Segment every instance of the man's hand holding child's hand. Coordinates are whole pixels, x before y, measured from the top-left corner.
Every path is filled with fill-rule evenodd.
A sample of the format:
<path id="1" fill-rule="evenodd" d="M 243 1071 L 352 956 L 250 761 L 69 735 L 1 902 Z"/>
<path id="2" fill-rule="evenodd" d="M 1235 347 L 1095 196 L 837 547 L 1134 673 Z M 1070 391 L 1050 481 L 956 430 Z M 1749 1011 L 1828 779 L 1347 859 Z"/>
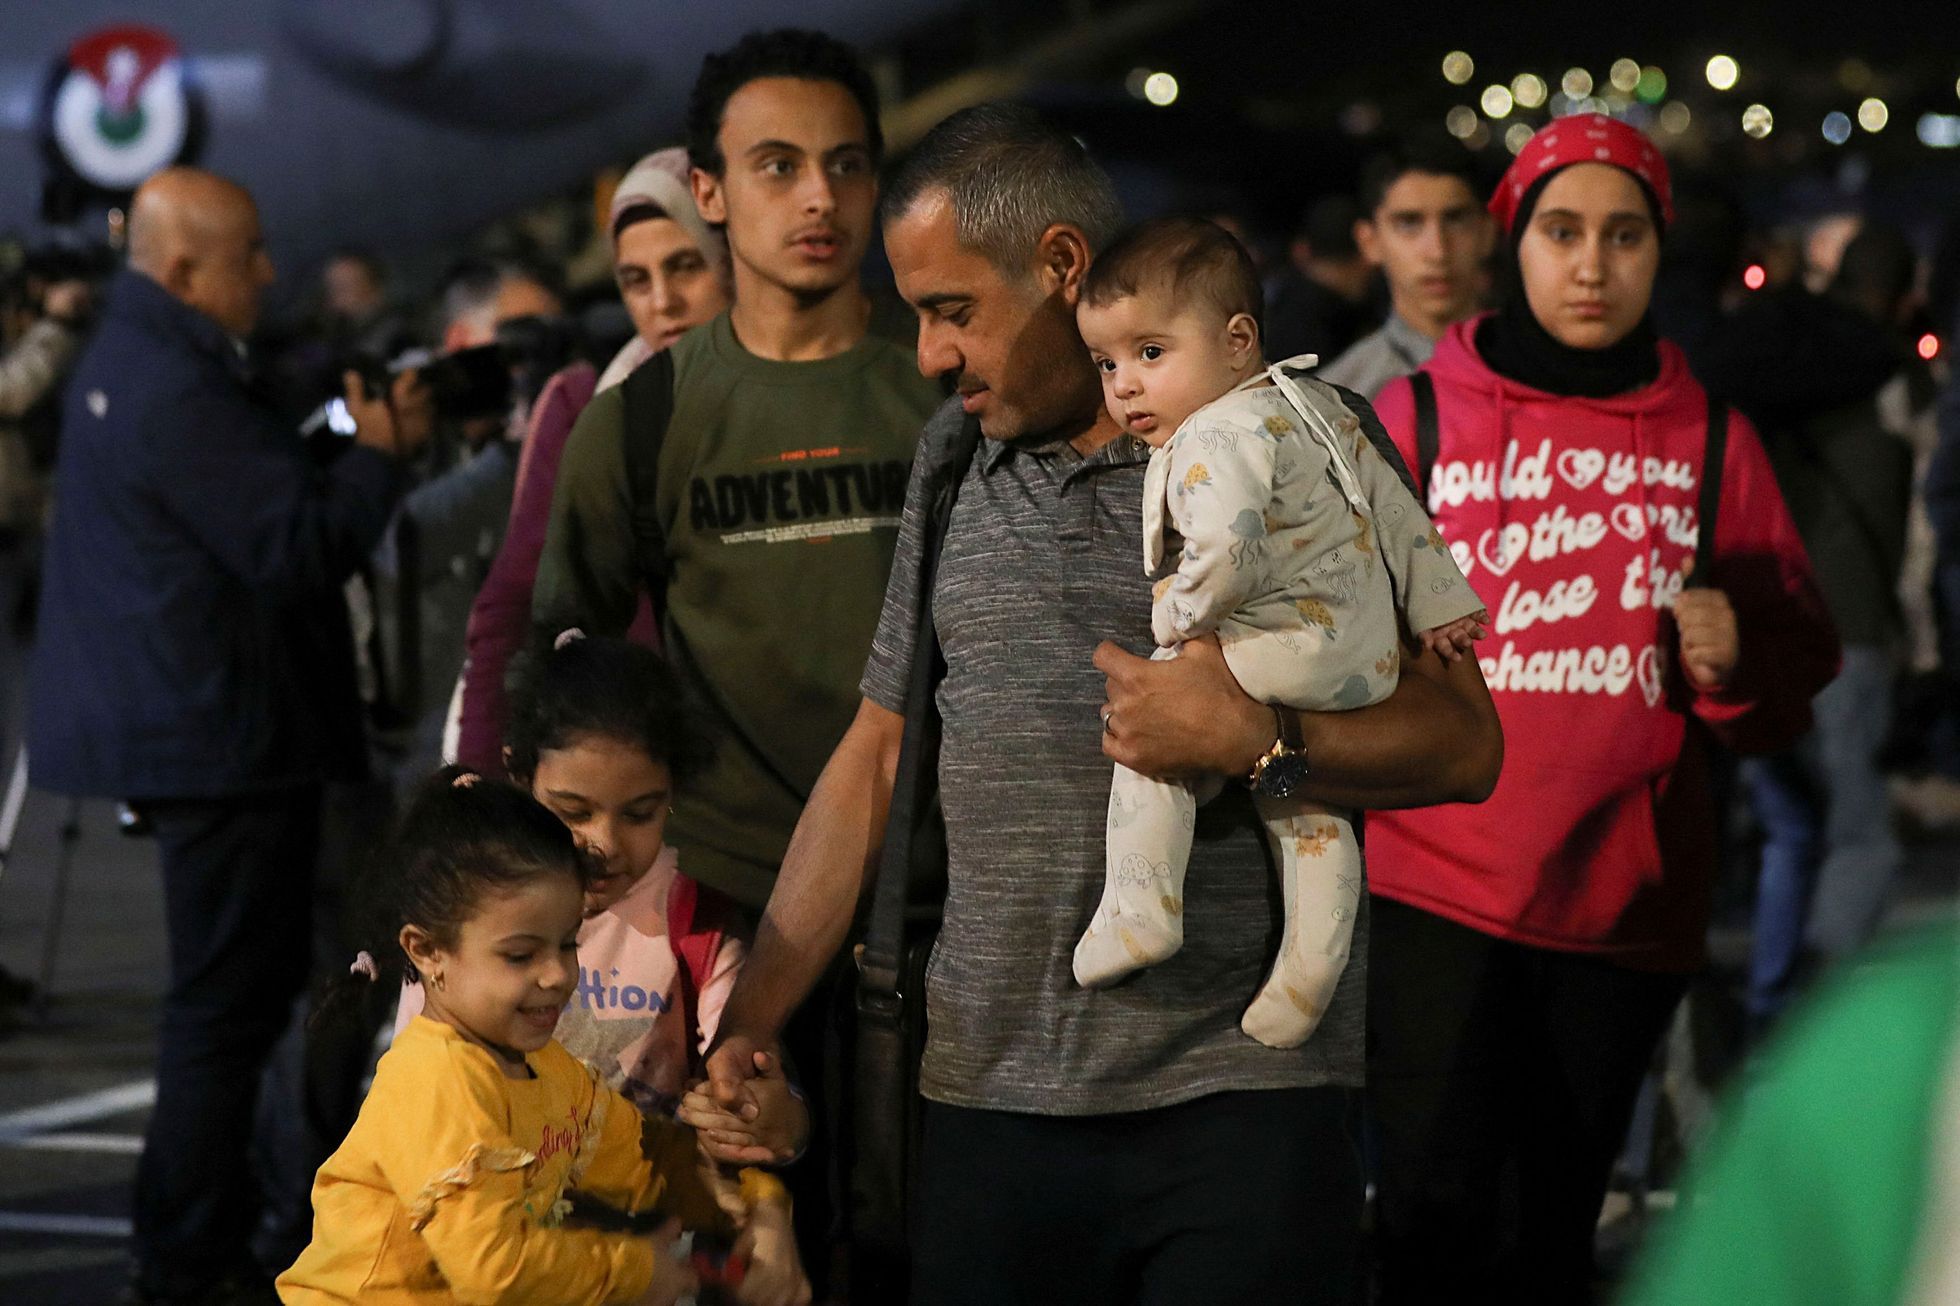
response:
<path id="1" fill-rule="evenodd" d="M 730 1106 L 718 1098 L 708 1082 L 694 1084 L 683 1098 L 677 1112 L 680 1121 L 694 1128 L 707 1154 L 718 1162 L 735 1165 L 772 1165 L 785 1163 L 801 1151 L 807 1139 L 810 1124 L 807 1108 L 792 1090 L 776 1055 L 758 1050 L 753 1055 L 753 1076 L 744 1083 L 747 1100 Z"/>

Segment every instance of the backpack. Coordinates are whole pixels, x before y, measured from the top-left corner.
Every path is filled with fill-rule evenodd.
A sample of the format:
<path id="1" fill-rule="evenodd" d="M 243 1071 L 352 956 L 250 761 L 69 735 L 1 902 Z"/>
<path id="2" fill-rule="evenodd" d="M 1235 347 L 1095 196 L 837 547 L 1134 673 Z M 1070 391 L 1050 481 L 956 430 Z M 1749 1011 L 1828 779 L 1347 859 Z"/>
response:
<path id="1" fill-rule="evenodd" d="M 677 960 L 677 976 L 687 1023 L 687 1056 L 691 1066 L 698 1062 L 701 1039 L 699 996 L 712 974 L 725 932 L 714 918 L 725 914 L 720 912 L 700 912 L 704 890 L 684 873 L 677 873 L 668 894 L 667 921 L 669 942 Z"/>

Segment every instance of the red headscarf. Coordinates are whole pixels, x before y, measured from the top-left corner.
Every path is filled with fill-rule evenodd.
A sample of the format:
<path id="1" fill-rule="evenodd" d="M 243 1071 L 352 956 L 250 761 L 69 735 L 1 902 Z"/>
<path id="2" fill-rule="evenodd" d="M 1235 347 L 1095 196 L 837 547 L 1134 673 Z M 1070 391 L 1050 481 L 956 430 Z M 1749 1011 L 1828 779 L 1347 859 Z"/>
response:
<path id="1" fill-rule="evenodd" d="M 1488 210 L 1496 216 L 1508 234 L 1512 229 L 1525 196 L 1539 179 L 1569 165 L 1588 162 L 1603 162 L 1622 168 L 1643 182 L 1657 203 L 1663 225 L 1672 225 L 1675 216 L 1668 169 L 1658 150 L 1641 131 L 1600 113 L 1559 118 L 1537 132 L 1519 153 L 1489 200 Z"/>

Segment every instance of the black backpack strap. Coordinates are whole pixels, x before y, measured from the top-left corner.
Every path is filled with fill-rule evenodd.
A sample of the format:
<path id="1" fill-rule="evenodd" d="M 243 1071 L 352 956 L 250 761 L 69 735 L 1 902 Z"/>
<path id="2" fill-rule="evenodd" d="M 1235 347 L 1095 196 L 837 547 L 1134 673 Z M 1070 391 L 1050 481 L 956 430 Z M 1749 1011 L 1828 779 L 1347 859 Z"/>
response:
<path id="1" fill-rule="evenodd" d="M 1410 381 L 1415 413 L 1416 465 L 1414 469 L 1419 501 L 1426 509 L 1428 502 L 1429 481 L 1438 455 L 1440 443 L 1439 413 L 1433 380 L 1428 373 L 1419 370 L 1411 374 Z"/>
<path id="2" fill-rule="evenodd" d="M 936 795 L 940 724 L 933 694 L 945 671 L 932 614 L 932 598 L 937 568 L 957 494 L 981 438 L 977 420 L 968 418 L 948 449 L 946 459 L 935 472 L 935 488 L 923 530 L 921 563 L 915 600 L 913 653 L 907 689 L 902 741 L 876 881 L 860 959 L 861 1000 L 897 1002 L 906 918 L 913 887 L 936 869 L 922 864 L 920 826 Z"/>
<path id="3" fill-rule="evenodd" d="M 643 362 L 620 383 L 624 411 L 623 450 L 631 503 L 631 520 L 637 565 L 651 598 L 656 620 L 664 619 L 670 566 L 657 499 L 659 462 L 674 406 L 674 367 L 670 351 L 661 351 Z"/>
<path id="4" fill-rule="evenodd" d="M 1722 487 L 1728 429 L 1728 406 L 1711 392 L 1707 397 L 1706 435 L 1699 494 L 1694 574 L 1685 584 L 1694 588 L 1713 584 L 1712 566 Z"/>

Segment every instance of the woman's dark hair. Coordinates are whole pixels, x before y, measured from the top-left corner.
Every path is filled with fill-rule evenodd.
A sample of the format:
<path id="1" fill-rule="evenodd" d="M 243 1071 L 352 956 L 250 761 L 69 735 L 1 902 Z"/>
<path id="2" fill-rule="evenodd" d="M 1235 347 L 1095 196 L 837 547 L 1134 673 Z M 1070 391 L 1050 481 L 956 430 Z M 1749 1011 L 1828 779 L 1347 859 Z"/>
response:
<path id="1" fill-rule="evenodd" d="M 418 978 L 397 940 L 403 925 L 416 925 L 444 946 L 453 946 L 461 927 L 486 897 L 553 876 L 568 876 L 583 890 L 590 864 L 561 820 L 516 786 L 449 766 L 419 784 L 389 835 L 370 862 L 363 900 L 372 919 L 366 936 L 375 972 L 338 975 L 318 1006 L 316 1021 L 365 991 L 368 982 L 399 974 L 407 980 Z"/>
<path id="2" fill-rule="evenodd" d="M 666 209 L 651 201 L 634 204 L 622 211 L 612 223 L 611 237 L 616 242 L 625 229 L 645 221 L 671 218 Z"/>
<path id="3" fill-rule="evenodd" d="M 651 759 L 667 766 L 678 788 L 698 774 L 708 759 L 708 749 L 678 680 L 663 659 L 654 651 L 621 638 L 561 636 L 556 642 L 537 647 L 518 663 L 506 736 L 508 770 L 515 781 L 527 786 L 535 775 L 540 755 L 590 737 L 614 740 L 637 747 Z"/>

